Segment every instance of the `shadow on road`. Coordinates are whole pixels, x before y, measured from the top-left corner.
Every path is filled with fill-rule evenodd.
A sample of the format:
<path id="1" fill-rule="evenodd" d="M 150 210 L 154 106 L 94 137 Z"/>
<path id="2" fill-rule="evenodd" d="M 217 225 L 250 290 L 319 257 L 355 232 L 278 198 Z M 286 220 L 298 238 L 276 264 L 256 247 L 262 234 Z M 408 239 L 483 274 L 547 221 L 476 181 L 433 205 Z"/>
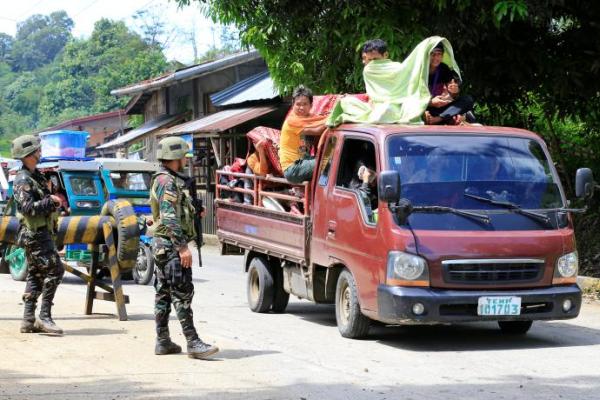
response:
<path id="1" fill-rule="evenodd" d="M 72 336 L 93 336 L 114 335 L 119 335 L 128 334 L 128 331 L 124 330 L 107 329 L 97 328 L 81 328 L 83 329 L 69 330 L 65 330 L 65 335 Z"/>
<path id="2" fill-rule="evenodd" d="M 236 349 L 225 349 L 220 351 L 216 355 L 215 360 L 233 360 L 242 359 L 259 356 L 273 354 L 278 354 L 281 352 L 277 351 L 266 350 L 260 351 L 256 350 Z"/>
<path id="3" fill-rule="evenodd" d="M 300 303 L 290 303 L 286 309 L 286 313 L 299 317 L 304 320 L 321 324 L 321 325 L 336 327 L 335 306 L 331 304 L 316 304 L 305 302 Z"/>
<path id="4" fill-rule="evenodd" d="M 181 383 L 164 381 L 159 386 L 152 382 L 137 382 L 135 375 L 117 377 L 98 377 L 90 381 L 84 377 L 59 378 L 40 374 L 20 374 L 0 369 L 0 397 L 15 400 L 37 398 L 49 400 L 94 399 L 156 399 L 245 400 L 264 399 L 277 400 L 290 399 L 307 400 L 326 399 L 330 400 L 363 399 L 441 399 L 455 399 L 459 398 L 486 399 L 508 398 L 513 399 L 537 399 L 560 398 L 574 399 L 595 398 L 600 391 L 600 384 L 596 375 L 574 375 L 557 378 L 536 378 L 519 375 L 498 375 L 492 380 L 427 384 L 425 378 L 422 383 L 375 385 L 366 380 L 362 382 L 351 383 L 319 383 L 300 380 L 288 385 L 279 385 L 275 382 L 268 386 L 260 385 L 248 379 L 247 370 L 239 377 L 230 375 L 231 383 L 226 391 L 210 389 L 211 381 L 207 380 L 202 368 L 197 368 L 193 375 L 199 377 L 193 381 L 203 387 L 182 387 Z"/>
<path id="5" fill-rule="evenodd" d="M 506 335 L 500 331 L 496 322 L 467 323 L 450 325 L 421 325 L 387 326 L 377 322 L 373 322 L 369 335 L 365 340 L 376 341 L 383 344 L 400 349 L 418 351 L 462 351 L 501 350 L 541 348 L 590 346 L 600 344 L 600 330 L 558 321 L 536 321 L 527 335 L 517 336 Z M 286 313 L 307 321 L 334 328 L 336 324 L 334 305 L 315 304 L 302 302 L 289 304 Z M 331 334 L 339 335 L 337 329 L 332 329 Z"/>

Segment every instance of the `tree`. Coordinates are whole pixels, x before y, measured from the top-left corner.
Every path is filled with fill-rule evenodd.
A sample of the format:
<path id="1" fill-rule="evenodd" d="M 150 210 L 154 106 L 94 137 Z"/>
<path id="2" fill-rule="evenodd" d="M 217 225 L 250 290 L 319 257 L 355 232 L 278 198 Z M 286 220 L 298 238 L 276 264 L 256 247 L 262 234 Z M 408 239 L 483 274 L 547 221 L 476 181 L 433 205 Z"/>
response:
<path id="1" fill-rule="evenodd" d="M 71 31 L 73 27 L 73 21 L 68 16 L 65 11 L 56 11 L 47 16 L 37 14 L 30 17 L 17 25 L 17 32 L 11 53 L 13 70 L 18 71 L 30 71 L 43 65 L 50 63 L 64 47 L 71 37 Z"/>
<path id="2" fill-rule="evenodd" d="M 72 114 L 82 113 L 87 114 L 109 111 L 124 106 L 126 99 L 116 98 L 109 94 L 111 90 L 163 73 L 167 66 L 165 58 L 160 49 L 145 42 L 139 35 L 128 28 L 124 22 L 102 19 L 97 21 L 90 38 L 86 40 L 73 40 L 68 44 L 54 66 L 51 74 L 54 78 L 45 86 L 40 104 L 40 113 L 43 124 L 48 124 L 65 110 Z"/>
<path id="3" fill-rule="evenodd" d="M 136 25 L 137 31 L 140 32 L 143 39 L 149 46 L 156 47 L 162 50 L 167 49 L 180 33 L 177 28 L 166 23 L 163 14 L 163 10 L 157 6 L 149 7 L 137 11 L 132 17 Z"/>
<path id="4" fill-rule="evenodd" d="M 4 33 L 0 33 L 0 62 L 6 62 L 10 60 L 10 56 L 12 48 L 14 42 L 14 38 L 13 37 L 9 35 Z"/>
<path id="5" fill-rule="evenodd" d="M 202 0 L 207 14 L 222 23 L 232 23 L 240 29 L 242 42 L 258 49 L 269 65 L 272 77 L 280 89 L 288 93 L 299 82 L 311 86 L 318 92 L 350 92 L 363 90 L 358 50 L 365 40 L 380 37 L 389 43 L 391 58 L 401 60 L 425 37 L 439 35 L 447 37 L 452 43 L 458 60 L 473 94 L 480 101 L 510 106 L 525 94 L 534 91 L 555 109 L 571 114 L 599 112 L 589 102 L 598 97 L 598 85 L 591 84 L 600 78 L 600 14 L 600 3 L 589 0 L 547 0 L 542 2 L 531 0 L 498 0 L 491 2 L 474 2 L 470 0 L 400 1 L 374 0 L 365 3 L 348 0 L 308 0 L 300 2 L 292 0 Z M 183 6 L 199 0 L 176 0 Z"/>

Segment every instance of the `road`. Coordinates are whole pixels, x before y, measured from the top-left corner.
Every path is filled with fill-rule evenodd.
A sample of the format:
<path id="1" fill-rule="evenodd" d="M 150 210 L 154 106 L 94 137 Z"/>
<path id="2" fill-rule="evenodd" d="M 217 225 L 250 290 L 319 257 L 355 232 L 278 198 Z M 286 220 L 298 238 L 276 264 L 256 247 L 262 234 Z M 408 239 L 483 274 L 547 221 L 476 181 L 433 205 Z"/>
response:
<path id="1" fill-rule="evenodd" d="M 600 304 L 585 304 L 579 318 L 569 321 L 536 323 L 526 337 L 504 337 L 492 323 L 445 326 L 373 327 L 367 340 L 347 340 L 338 335 L 333 307 L 292 299 L 287 314 L 254 314 L 246 307 L 245 278 L 241 268 L 241 257 L 220 257 L 213 247 L 203 250 L 204 268 L 194 268 L 196 294 L 194 301 L 195 320 L 202 338 L 219 346 L 221 351 L 213 361 L 191 360 L 186 355 L 154 356 L 153 287 L 127 284 L 124 291 L 132 298 L 128 307 L 129 321 L 121 322 L 114 317 L 114 303 L 96 302 L 93 316 L 83 315 L 85 286 L 73 276 L 66 277 L 55 298 L 54 319 L 66 331 L 63 337 L 18 333 L 22 312 L 21 295 L 25 283 L 12 281 L 9 275 L 0 275 L 0 399 L 297 399 L 568 399 L 600 399 Z M 173 340 L 184 345 L 179 325 L 172 313 L 171 329 Z"/>

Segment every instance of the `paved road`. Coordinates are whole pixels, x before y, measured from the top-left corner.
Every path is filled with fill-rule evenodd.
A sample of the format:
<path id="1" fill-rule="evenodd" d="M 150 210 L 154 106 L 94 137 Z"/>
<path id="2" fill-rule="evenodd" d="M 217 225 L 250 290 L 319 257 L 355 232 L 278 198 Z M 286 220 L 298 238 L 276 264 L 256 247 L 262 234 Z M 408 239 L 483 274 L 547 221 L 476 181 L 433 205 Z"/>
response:
<path id="1" fill-rule="evenodd" d="M 202 337 L 223 349 L 213 361 L 190 360 L 185 355 L 153 356 L 153 288 L 127 284 L 124 291 L 132 297 L 128 310 L 130 321 L 120 323 L 114 316 L 114 304 L 97 301 L 93 316 L 82 314 L 85 287 L 72 276 L 66 278 L 55 300 L 55 319 L 67 331 L 64 337 L 17 333 L 23 308 L 19 299 L 25 284 L 12 281 L 8 275 L 0 275 L 0 399 L 298 399 L 600 399 L 600 305 L 586 304 L 580 317 L 574 321 L 537 323 L 526 337 L 514 338 L 501 335 L 494 324 L 448 326 L 373 328 L 369 339 L 357 341 L 343 339 L 337 332 L 333 307 L 317 306 L 305 301 L 291 300 L 287 315 L 255 314 L 247 309 L 245 295 L 245 277 L 241 270 L 241 257 L 221 257 L 208 247 L 204 253 L 205 268 L 194 270 L 197 295 L 194 300 L 195 319 Z M 179 344 L 184 343 L 177 321 L 171 320 L 172 335 Z"/>

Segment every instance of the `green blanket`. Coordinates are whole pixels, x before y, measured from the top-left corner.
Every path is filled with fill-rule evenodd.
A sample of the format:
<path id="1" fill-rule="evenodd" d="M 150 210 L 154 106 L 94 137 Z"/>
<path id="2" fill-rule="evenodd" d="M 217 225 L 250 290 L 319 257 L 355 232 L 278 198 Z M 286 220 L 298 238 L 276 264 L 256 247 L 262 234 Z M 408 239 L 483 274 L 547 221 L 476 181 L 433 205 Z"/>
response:
<path id="1" fill-rule="evenodd" d="M 406 123 L 421 124 L 423 114 L 426 109 L 431 96 L 428 87 L 430 53 L 437 44 L 442 42 L 445 49 L 443 61 L 460 76 L 460 71 L 455 61 L 451 45 L 447 39 L 435 35 L 420 42 L 402 63 L 392 61 L 388 59 L 372 61 L 364 67 L 363 73 L 366 89 L 370 102 L 366 103 L 351 97 L 343 97 L 336 104 L 327 122 L 327 126 L 336 126 L 344 122 L 369 123 Z"/>

